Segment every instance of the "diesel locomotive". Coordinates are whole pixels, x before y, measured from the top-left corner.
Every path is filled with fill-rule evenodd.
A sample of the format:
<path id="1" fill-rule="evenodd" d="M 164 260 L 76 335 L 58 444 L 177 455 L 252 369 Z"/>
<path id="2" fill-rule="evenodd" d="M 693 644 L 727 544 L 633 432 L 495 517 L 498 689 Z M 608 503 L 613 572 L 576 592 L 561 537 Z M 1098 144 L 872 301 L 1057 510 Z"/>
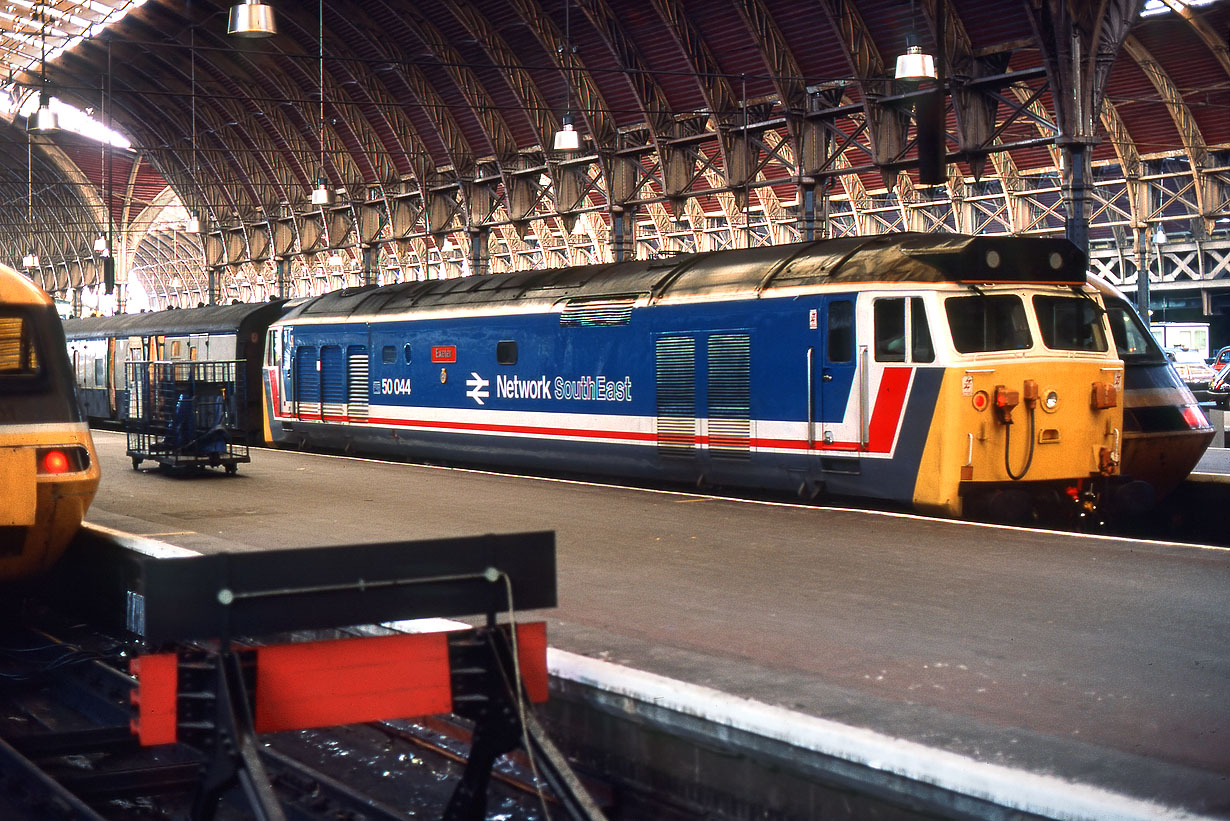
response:
<path id="1" fill-rule="evenodd" d="M 264 363 L 266 439 L 278 445 L 331 447 L 376 454 L 464 463 L 879 500 L 942 515 L 1021 520 L 1037 515 L 1075 515 L 1101 506 L 1138 507 L 1152 495 L 1147 481 L 1124 474 L 1124 371 L 1100 293 L 1086 283 L 1085 256 L 1065 239 L 904 233 L 589 266 L 344 290 L 294 304 L 268 329 Z"/>

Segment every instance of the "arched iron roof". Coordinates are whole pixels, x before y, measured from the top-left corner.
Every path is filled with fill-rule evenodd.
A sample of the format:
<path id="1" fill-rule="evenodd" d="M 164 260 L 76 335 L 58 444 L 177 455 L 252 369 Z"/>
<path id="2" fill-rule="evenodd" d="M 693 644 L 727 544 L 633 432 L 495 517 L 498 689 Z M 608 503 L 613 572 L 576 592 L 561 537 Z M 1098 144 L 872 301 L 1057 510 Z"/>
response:
<path id="1" fill-rule="evenodd" d="M 1060 235 L 1070 230 L 1075 202 L 1085 201 L 1094 266 L 1124 284 L 1149 263 L 1146 235 L 1160 225 L 1176 240 L 1218 250 L 1219 269 L 1192 278 L 1230 281 L 1230 204 L 1230 58 L 1224 34 L 1230 27 L 1230 0 L 1198 6 L 1167 0 L 1165 13 L 1141 18 L 1144 0 L 1081 3 L 987 0 L 381 0 L 275 3 L 280 33 L 266 40 L 241 40 L 224 33 L 230 0 L 151 0 L 47 64 L 50 91 L 78 107 L 94 109 L 132 139 L 134 151 L 110 150 L 66 134 L 28 137 L 21 116 L 0 127 L 1 258 L 17 263 L 32 244 L 42 260 L 39 281 L 58 294 L 100 281 L 101 269 L 93 244 L 110 226 L 120 266 L 163 303 L 207 300 L 309 294 L 353 284 L 503 271 L 891 231 L 947 231 Z M 940 185 L 922 184 L 919 175 L 918 87 L 891 78 L 909 32 L 940 59 L 945 85 Z M 205 223 L 202 235 L 149 226 L 173 194 Z M 584 138 L 580 152 L 555 152 L 550 138 L 569 112 Z M 329 207 L 312 206 L 311 190 L 321 175 L 339 195 Z M 38 84 L 37 66 L 14 76 L 27 93 Z M 62 46 L 70 31 L 60 25 L 52 38 Z M 84 4 L 49 0 L 52 10 Z"/>

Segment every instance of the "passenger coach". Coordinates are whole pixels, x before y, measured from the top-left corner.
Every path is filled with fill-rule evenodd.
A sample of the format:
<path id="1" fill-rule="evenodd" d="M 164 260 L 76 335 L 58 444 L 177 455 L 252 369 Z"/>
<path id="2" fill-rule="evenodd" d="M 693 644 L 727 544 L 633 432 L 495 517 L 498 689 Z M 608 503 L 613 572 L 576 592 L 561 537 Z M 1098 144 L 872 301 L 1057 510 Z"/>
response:
<path id="1" fill-rule="evenodd" d="M 1100 295 L 1085 284 L 1085 257 L 1067 240 L 989 236 L 894 234 L 596 266 L 412 283 L 331 293 L 299 304 L 270 327 L 265 360 L 267 438 L 284 446 L 317 445 L 444 461 L 871 498 L 943 514 L 1021 518 L 1043 512 L 1074 515 L 1142 487 L 1121 479 L 1123 365 L 1113 347 Z"/>
<path id="2" fill-rule="evenodd" d="M 266 328 L 282 313 L 283 299 L 266 303 L 213 306 L 145 313 L 71 319 L 64 322 L 68 348 L 85 412 L 92 421 L 121 422 L 129 417 L 129 388 L 126 364 L 139 361 L 244 361 L 242 380 L 246 399 L 245 420 L 253 420 L 249 433 L 253 439 L 260 433 L 261 362 Z"/>

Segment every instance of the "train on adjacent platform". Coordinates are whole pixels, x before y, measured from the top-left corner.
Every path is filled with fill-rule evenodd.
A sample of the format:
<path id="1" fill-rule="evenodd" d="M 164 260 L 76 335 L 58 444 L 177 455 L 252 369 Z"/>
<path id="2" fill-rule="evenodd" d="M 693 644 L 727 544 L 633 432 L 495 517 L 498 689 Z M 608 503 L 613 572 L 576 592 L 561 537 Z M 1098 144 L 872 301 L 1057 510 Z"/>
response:
<path id="1" fill-rule="evenodd" d="M 1136 310 L 1118 289 L 1103 279 L 1090 275 L 1089 282 L 1102 296 L 1118 354 L 1125 363 L 1124 412 L 1124 431 L 1122 467 L 1123 474 L 1147 478 L 1159 498 L 1170 493 L 1187 477 L 1213 440 L 1215 432 L 1192 390 L 1185 384 Z"/>
<path id="2" fill-rule="evenodd" d="M 79 527 L 97 489 L 101 474 L 89 428 L 80 408 L 66 351 L 62 325 L 51 298 L 21 273 L 0 264 L 0 582 L 21 579 L 45 572 L 60 556 Z"/>
<path id="3" fill-rule="evenodd" d="M 1192 398 L 1176 392 L 1166 421 L 1176 442 L 1189 443 L 1164 466 L 1143 455 L 1132 369 L 1153 364 L 1119 357 L 1124 320 L 1107 293 L 1087 284 L 1084 256 L 1063 239 L 909 233 L 832 240 L 581 267 L 351 289 L 267 307 L 252 325 L 232 330 L 247 341 L 240 358 L 263 365 L 263 412 L 251 418 L 264 441 L 283 447 L 312 447 L 443 462 L 882 501 L 942 515 L 1016 520 L 1142 509 L 1179 474 L 1191 471 L 1212 430 Z M 168 311 L 142 321 L 171 335 L 190 311 Z M 70 345 L 85 338 L 96 319 L 70 323 Z M 81 368 L 105 378 L 115 368 L 86 362 Z"/>

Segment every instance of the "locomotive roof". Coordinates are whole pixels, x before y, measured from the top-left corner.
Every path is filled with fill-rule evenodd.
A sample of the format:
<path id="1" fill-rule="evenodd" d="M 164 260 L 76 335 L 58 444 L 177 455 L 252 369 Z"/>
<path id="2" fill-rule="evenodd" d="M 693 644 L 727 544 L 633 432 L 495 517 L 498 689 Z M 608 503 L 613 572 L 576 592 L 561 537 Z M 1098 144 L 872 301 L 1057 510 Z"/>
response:
<path id="1" fill-rule="evenodd" d="M 481 305 L 506 307 L 624 299 L 677 299 L 767 295 L 793 288 L 840 282 L 856 286 L 879 282 L 965 283 L 1040 282 L 1080 285 L 1085 281 L 1086 257 L 1067 239 L 923 233 L 897 233 L 870 237 L 854 237 L 598 265 L 344 289 L 309 300 L 288 313 L 287 317 L 336 317 Z"/>
<path id="2" fill-rule="evenodd" d="M 29 278 L 8 266 L 0 265 L 0 304 L 47 305 L 53 305 L 53 299 Z"/>
<path id="3" fill-rule="evenodd" d="M 236 331 L 246 319 L 259 312 L 279 308 L 285 301 L 277 300 L 264 303 L 247 303 L 109 316 L 68 319 L 64 321 L 66 335 L 69 339 L 97 336 L 120 336 L 158 334 L 199 333 L 218 331 Z"/>

